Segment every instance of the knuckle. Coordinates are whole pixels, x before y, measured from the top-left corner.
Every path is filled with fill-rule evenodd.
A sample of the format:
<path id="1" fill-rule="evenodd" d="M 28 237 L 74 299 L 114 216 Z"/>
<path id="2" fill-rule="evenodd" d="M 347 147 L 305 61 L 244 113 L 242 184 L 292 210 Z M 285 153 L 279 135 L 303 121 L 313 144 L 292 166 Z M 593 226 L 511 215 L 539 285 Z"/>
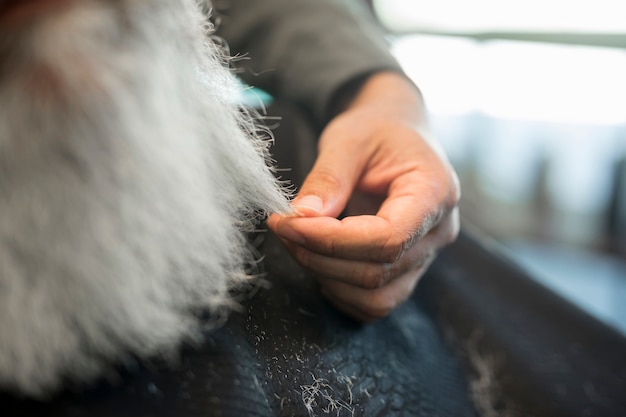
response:
<path id="1" fill-rule="evenodd" d="M 396 272 L 396 270 L 395 263 L 384 263 L 381 267 L 380 278 L 381 276 L 381 286 L 391 281 L 394 276 Z"/>
<path id="2" fill-rule="evenodd" d="M 458 217 L 458 211 L 454 211 L 451 215 L 447 220 L 447 224 L 443 231 L 442 241 L 445 245 L 450 244 L 457 240 L 460 230 L 460 223 Z"/>
<path id="3" fill-rule="evenodd" d="M 416 284 L 422 276 L 426 271 L 425 268 L 427 268 L 436 257 L 438 253 L 434 250 L 429 251 L 423 255 L 415 266 L 416 270 Z"/>
<path id="4" fill-rule="evenodd" d="M 390 238 L 387 242 L 382 248 L 377 260 L 386 264 L 393 263 L 397 262 L 404 255 L 407 250 L 411 247 L 414 240 L 411 236 L 403 238 Z"/>
<path id="5" fill-rule="evenodd" d="M 456 173 L 453 171 L 451 175 L 450 188 L 447 201 L 447 205 L 449 209 L 451 209 L 458 206 L 460 202 L 462 194 L 461 191 L 460 182 Z"/>
<path id="6" fill-rule="evenodd" d="M 373 290 L 377 289 L 381 287 L 388 282 L 390 278 L 392 273 L 391 268 L 388 263 L 383 265 L 374 267 L 370 267 L 365 270 L 357 280 L 362 288 L 367 289 Z"/>
<path id="7" fill-rule="evenodd" d="M 328 170 L 319 169 L 313 174 L 314 178 L 315 184 L 320 184 L 325 188 L 331 190 L 339 189 L 343 187 L 343 182 L 335 173 Z"/>
<path id="8" fill-rule="evenodd" d="M 292 253 L 295 258 L 300 265 L 306 269 L 310 269 L 313 263 L 313 254 L 310 252 L 300 247 L 295 247 L 297 248 L 292 249 Z"/>
<path id="9" fill-rule="evenodd" d="M 454 226 L 450 228 L 446 234 L 444 236 L 444 241 L 446 244 L 450 244 L 456 241 L 459 234 L 460 229 L 458 225 L 454 225 Z"/>
<path id="10" fill-rule="evenodd" d="M 371 297 L 367 305 L 363 306 L 363 311 L 366 315 L 375 319 L 381 319 L 388 316 L 392 312 L 395 307 L 395 303 L 388 299 L 384 297 L 376 296 Z"/>

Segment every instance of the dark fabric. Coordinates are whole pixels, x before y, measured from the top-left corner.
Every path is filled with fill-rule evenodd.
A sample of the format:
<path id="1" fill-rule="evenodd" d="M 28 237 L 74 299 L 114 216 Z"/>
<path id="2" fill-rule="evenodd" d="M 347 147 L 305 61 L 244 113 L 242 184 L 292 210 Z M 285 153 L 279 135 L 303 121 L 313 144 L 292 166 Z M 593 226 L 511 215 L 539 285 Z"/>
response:
<path id="1" fill-rule="evenodd" d="M 391 70 L 400 71 L 400 66 L 391 55 L 383 33 L 356 0 L 214 0 L 214 17 L 217 22 L 217 35 L 224 38 L 232 55 L 243 55 L 243 59 L 235 59 L 234 65 L 238 70 L 239 76 L 249 84 L 267 91 L 272 95 L 299 105 L 309 111 L 318 127 L 326 122 L 330 112 L 331 99 L 343 85 L 359 77 L 381 70 Z"/>
<path id="2" fill-rule="evenodd" d="M 624 338 L 547 291 L 466 233 L 459 240 L 439 257 L 411 300 L 386 319 L 364 327 L 340 315 L 321 299 L 312 280 L 297 267 L 271 236 L 264 244 L 271 288 L 261 290 L 246 303 L 246 313 L 234 313 L 224 327 L 210 336 L 202 346 L 186 349 L 177 366 L 154 364 L 124 371 L 116 383 L 104 383 L 84 393 L 67 393 L 46 403 L 27 402 L 0 395 L 2 416 L 121 416 L 323 416 L 325 408 L 340 416 L 381 416 L 475 416 L 468 397 L 467 380 L 473 373 L 469 362 L 462 364 L 453 352 L 462 352 L 472 340 L 483 359 L 494 355 L 500 359 L 490 364 L 496 390 L 495 405 L 505 415 L 565 417 L 586 416 L 626 417 L 626 342 Z M 444 333 L 457 343 L 451 348 L 444 341 Z M 333 410 L 324 396 L 337 401 Z M 317 386 L 317 395 L 305 396 Z M 311 415 L 305 405 L 311 400 Z"/>
<path id="3" fill-rule="evenodd" d="M 496 411 L 515 413 L 507 415 L 558 417 L 592 416 L 626 417 L 626 337 L 607 326 L 528 277 L 526 273 L 501 254 L 497 245 L 487 239 L 479 240 L 464 232 L 456 244 L 444 251 L 432 269 L 430 276 L 421 285 L 420 292 L 427 296 L 432 316 L 453 335 L 457 351 L 465 353 L 470 374 L 476 371 L 476 365 L 489 367 L 488 373 L 493 382 L 492 386 L 493 404 Z"/>
<path id="4" fill-rule="evenodd" d="M 22 402 L 5 396 L 0 397 L 0 408 L 10 416 L 83 416 L 87 417 L 114 416 L 305 416 L 309 415 L 372 416 L 474 416 L 463 373 L 451 350 L 446 346 L 439 330 L 420 302 L 413 300 L 400 308 L 389 318 L 372 325 L 360 325 L 341 315 L 322 300 L 312 279 L 296 265 L 272 236 L 268 236 L 262 248 L 267 257 L 269 289 L 262 289 L 244 305 L 248 308 L 242 313 L 234 313 L 224 327 L 212 334 L 202 346 L 184 351 L 178 365 L 153 364 L 124 372 L 117 384 L 104 383 L 85 393 L 68 393 L 47 403 Z"/>

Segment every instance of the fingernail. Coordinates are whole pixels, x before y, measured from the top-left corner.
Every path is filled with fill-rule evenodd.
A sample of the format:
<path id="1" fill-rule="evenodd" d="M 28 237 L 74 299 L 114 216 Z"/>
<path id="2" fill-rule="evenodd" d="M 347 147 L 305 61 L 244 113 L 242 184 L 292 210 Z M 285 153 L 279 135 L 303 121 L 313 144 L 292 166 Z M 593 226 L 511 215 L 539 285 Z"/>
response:
<path id="1" fill-rule="evenodd" d="M 296 230 L 289 226 L 284 226 L 279 228 L 277 232 L 281 237 L 291 242 L 301 245 L 305 244 L 305 240 Z"/>
<path id="2" fill-rule="evenodd" d="M 305 215 L 312 212 L 315 214 L 319 214 L 322 210 L 324 204 L 323 203 L 322 199 L 317 196 L 313 195 L 308 195 L 303 197 L 295 199 L 292 203 L 293 208 L 300 214 Z"/>

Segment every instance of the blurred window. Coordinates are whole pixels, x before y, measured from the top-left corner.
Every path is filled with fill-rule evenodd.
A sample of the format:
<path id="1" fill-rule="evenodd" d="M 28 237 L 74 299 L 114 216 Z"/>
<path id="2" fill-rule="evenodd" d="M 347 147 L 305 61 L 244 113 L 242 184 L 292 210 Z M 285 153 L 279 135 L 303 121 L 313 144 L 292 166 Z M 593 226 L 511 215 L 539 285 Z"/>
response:
<path id="1" fill-rule="evenodd" d="M 522 1 L 480 0 L 467 1 L 449 0 L 426 1 L 422 0 L 374 0 L 375 8 L 383 23 L 395 31 L 403 32 L 424 31 L 477 33 L 478 32 L 536 32 L 556 33 L 560 32 L 622 34 L 626 34 L 626 21 L 624 17 L 624 0 L 526 0 Z"/>
<path id="2" fill-rule="evenodd" d="M 626 153 L 626 22 L 624 16 L 624 0 L 528 0 L 515 2 L 498 0 L 440 0 L 427 2 L 420 0 L 374 0 L 375 12 L 392 34 L 392 50 L 407 73 L 420 87 L 426 100 L 432 130 L 442 143 L 459 174 L 463 189 L 461 211 L 464 218 L 501 241 L 515 258 L 541 281 L 626 333 L 626 236 L 615 227 L 619 222 L 608 216 L 624 216 L 625 205 L 615 203 L 625 201 Z"/>

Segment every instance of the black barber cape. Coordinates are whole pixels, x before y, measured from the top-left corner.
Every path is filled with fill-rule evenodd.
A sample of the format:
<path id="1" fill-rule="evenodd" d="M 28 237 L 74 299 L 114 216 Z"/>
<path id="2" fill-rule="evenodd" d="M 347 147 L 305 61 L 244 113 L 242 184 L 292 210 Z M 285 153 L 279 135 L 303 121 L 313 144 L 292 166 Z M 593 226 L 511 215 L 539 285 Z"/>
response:
<path id="1" fill-rule="evenodd" d="M 5 394 L 0 395 L 1 416 L 142 417 L 279 416 L 474 416 L 482 415 L 567 417 L 582 416 L 626 416 L 626 339 L 528 278 L 512 264 L 465 232 L 458 241 L 441 254 L 410 300 L 385 319 L 363 326 L 338 313 L 321 298 L 313 279 L 298 267 L 270 233 L 263 244 L 269 287 L 260 287 L 255 295 L 243 301 L 245 311 L 232 313 L 225 325 L 210 334 L 201 346 L 185 348 L 178 364 L 139 364 L 121 372 L 116 381 L 103 381 L 84 391 L 68 391 L 46 402 L 23 401 Z"/>

